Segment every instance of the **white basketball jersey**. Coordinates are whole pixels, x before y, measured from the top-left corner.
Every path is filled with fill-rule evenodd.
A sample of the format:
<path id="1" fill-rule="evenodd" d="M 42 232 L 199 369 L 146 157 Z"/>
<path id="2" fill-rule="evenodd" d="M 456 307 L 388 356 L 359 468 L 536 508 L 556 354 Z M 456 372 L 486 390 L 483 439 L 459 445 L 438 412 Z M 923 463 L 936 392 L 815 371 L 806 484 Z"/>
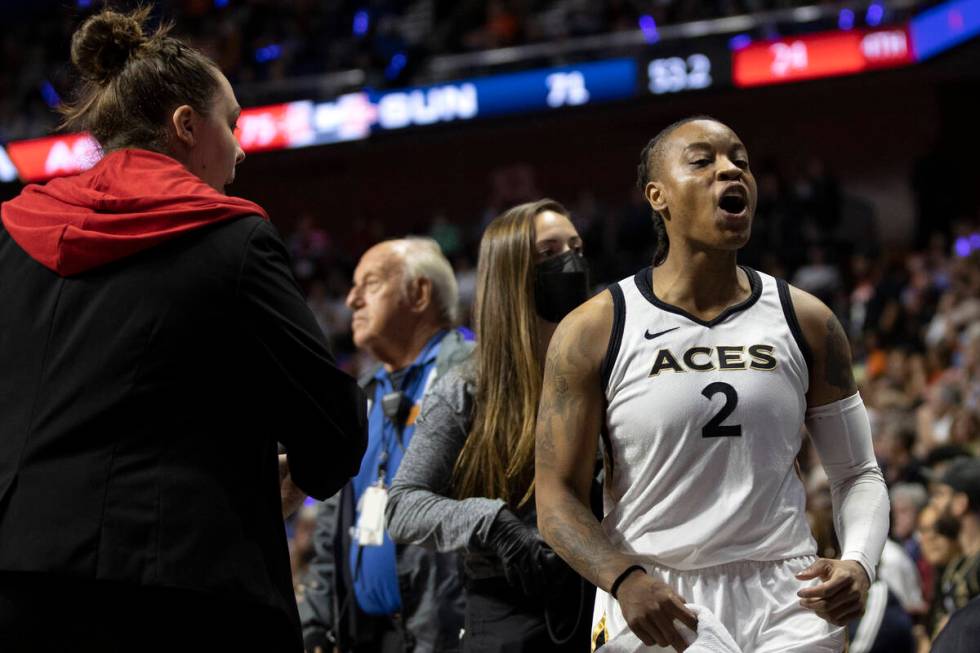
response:
<path id="1" fill-rule="evenodd" d="M 650 267 L 610 287 L 615 305 L 614 327 L 603 369 L 607 406 L 604 438 L 607 454 L 603 528 L 614 544 L 663 565 L 687 571 L 741 560 L 770 561 L 811 554 L 816 550 L 805 515 L 805 491 L 795 469 L 795 458 L 801 446 L 808 380 L 809 350 L 798 326 L 785 282 L 743 267 L 751 283 L 751 297 L 706 322 L 658 299 L 652 290 Z"/>

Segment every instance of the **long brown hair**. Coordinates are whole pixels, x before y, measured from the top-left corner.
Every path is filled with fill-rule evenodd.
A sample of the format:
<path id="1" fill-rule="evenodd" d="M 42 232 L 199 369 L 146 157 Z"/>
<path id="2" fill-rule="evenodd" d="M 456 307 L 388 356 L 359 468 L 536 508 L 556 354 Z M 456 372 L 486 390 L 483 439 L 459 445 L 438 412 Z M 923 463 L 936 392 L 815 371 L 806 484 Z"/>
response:
<path id="1" fill-rule="evenodd" d="M 538 340 L 534 293 L 535 239 L 535 216 L 548 210 L 568 217 L 568 211 L 556 201 L 543 199 L 514 207 L 493 220 L 484 232 L 480 245 L 474 317 L 477 340 L 475 356 L 475 411 L 469 436 L 456 462 L 453 474 L 454 495 L 459 498 L 479 496 L 503 499 L 514 508 L 524 505 L 533 495 L 535 425 L 542 384 L 541 352 Z"/>

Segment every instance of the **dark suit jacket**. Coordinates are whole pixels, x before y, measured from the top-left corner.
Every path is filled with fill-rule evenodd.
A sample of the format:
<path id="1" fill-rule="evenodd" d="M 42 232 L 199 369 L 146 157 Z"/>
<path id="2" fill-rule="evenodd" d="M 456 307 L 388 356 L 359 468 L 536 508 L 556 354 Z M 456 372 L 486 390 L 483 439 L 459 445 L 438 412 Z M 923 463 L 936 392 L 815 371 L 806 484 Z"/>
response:
<path id="1" fill-rule="evenodd" d="M 247 217 L 203 228 L 141 253 L 73 277 L 60 277 L 28 256 L 0 225 L 0 571 L 40 572 L 204 591 L 221 600 L 241 600 L 278 609 L 295 625 L 296 641 L 283 648 L 299 648 L 299 629 L 278 492 L 277 440 L 287 445 L 293 481 L 313 497 L 328 498 L 357 472 L 366 442 L 365 399 L 352 378 L 339 371 L 289 269 L 287 253 L 275 229 L 259 217 Z"/>

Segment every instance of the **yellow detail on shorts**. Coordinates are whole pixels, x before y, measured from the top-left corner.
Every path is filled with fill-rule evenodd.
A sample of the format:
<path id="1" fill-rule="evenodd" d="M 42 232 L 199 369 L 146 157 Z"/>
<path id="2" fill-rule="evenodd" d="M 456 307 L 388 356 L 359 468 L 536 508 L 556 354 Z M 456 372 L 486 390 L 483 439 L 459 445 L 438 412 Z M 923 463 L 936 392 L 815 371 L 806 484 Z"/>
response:
<path id="1" fill-rule="evenodd" d="M 604 644 L 609 640 L 606 624 L 606 617 L 604 613 L 592 631 L 591 653 L 595 653 L 596 649 Z"/>

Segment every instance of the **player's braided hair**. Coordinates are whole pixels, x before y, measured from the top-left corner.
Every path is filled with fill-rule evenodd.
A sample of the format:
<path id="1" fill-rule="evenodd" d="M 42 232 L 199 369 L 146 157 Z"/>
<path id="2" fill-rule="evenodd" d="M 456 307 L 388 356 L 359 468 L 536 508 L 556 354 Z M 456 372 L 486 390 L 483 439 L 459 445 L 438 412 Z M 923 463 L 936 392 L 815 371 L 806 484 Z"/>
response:
<path id="1" fill-rule="evenodd" d="M 679 127 L 690 122 L 701 120 L 718 121 L 714 118 L 704 114 L 688 117 L 673 123 L 662 130 L 648 142 L 641 152 L 640 162 L 637 168 L 637 186 L 642 193 L 649 182 L 661 174 L 661 167 L 668 137 Z M 653 211 L 654 230 L 657 240 L 653 261 L 654 266 L 660 265 L 666 259 L 669 249 L 669 240 L 664 223 L 664 218 L 659 212 Z"/>

